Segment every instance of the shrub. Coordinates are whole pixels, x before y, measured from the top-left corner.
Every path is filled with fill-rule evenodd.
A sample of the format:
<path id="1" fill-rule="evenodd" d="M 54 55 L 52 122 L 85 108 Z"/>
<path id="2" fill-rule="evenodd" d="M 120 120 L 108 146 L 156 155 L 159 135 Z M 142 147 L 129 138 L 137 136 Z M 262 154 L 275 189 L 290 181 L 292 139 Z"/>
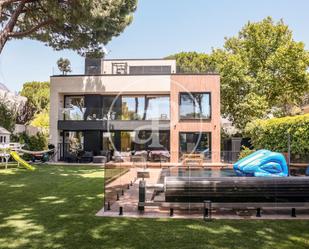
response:
<path id="1" fill-rule="evenodd" d="M 11 132 L 13 132 L 15 127 L 16 114 L 17 110 L 16 106 L 11 103 L 5 99 L 5 96 L 0 98 L 0 126 L 4 127 L 6 129 Z"/>
<path id="2" fill-rule="evenodd" d="M 23 148 L 27 150 L 34 151 L 40 151 L 46 149 L 47 149 L 48 140 L 46 136 L 44 134 L 40 133 L 34 136 L 30 136 L 25 133 L 20 133 L 17 141 L 20 143 L 25 145 Z M 27 160 L 31 159 L 31 155 L 24 154 L 23 158 Z M 16 141 L 16 137 L 14 140 Z"/>
<path id="3" fill-rule="evenodd" d="M 245 146 L 242 146 L 242 150 L 240 152 L 239 156 L 239 160 L 248 156 L 254 152 L 255 152 L 255 150 L 251 150 L 251 149 Z"/>
<path id="4" fill-rule="evenodd" d="M 245 133 L 247 136 L 251 138 L 251 142 L 256 149 L 268 149 L 273 151 L 282 152 L 288 152 L 288 134 L 290 134 L 291 148 L 292 153 L 297 154 L 305 154 L 309 153 L 309 114 L 296 116 L 280 118 L 275 118 L 267 120 L 257 120 L 250 123 L 246 126 Z"/>

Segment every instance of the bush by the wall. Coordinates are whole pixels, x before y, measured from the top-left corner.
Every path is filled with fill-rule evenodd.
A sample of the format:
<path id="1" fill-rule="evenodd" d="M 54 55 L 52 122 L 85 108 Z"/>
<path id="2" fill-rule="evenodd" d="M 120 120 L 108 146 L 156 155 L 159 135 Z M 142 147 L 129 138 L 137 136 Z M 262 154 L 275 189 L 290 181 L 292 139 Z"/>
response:
<path id="1" fill-rule="evenodd" d="M 246 126 L 245 132 L 247 136 L 251 138 L 251 141 L 255 149 L 268 149 L 273 151 L 282 152 L 288 152 L 288 134 L 290 134 L 291 146 L 291 152 L 295 154 L 309 154 L 309 114 L 305 114 L 307 115 L 302 115 L 289 117 L 279 118 L 275 118 L 267 120 L 257 120 L 250 123 Z"/>

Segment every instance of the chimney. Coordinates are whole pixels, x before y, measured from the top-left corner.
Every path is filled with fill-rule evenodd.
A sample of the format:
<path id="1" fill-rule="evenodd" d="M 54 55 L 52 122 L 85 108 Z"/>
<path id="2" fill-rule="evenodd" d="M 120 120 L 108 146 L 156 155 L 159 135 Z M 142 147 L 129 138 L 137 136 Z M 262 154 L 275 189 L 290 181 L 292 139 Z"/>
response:
<path id="1" fill-rule="evenodd" d="M 86 55 L 85 62 L 85 75 L 98 75 L 102 74 L 101 70 L 102 62 L 102 58 L 95 58 L 87 57 Z"/>

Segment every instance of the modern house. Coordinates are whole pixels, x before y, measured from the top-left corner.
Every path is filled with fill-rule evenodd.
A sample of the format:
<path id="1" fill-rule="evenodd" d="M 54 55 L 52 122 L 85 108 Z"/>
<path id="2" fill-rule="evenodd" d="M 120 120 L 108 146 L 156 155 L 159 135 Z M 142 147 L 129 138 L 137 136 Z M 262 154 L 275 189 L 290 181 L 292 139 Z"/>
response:
<path id="1" fill-rule="evenodd" d="M 133 155 L 147 154 L 147 160 L 159 160 L 163 158 L 171 162 L 178 162 L 185 156 L 191 153 L 200 154 L 207 160 L 211 162 L 220 162 L 220 80 L 219 75 L 211 73 L 207 74 L 185 74 L 177 73 L 176 61 L 163 59 L 85 59 L 85 75 L 59 75 L 51 77 L 50 141 L 59 151 L 58 160 L 69 160 L 73 157 L 104 155 L 114 155 L 114 159 L 119 156 L 124 158 Z"/>

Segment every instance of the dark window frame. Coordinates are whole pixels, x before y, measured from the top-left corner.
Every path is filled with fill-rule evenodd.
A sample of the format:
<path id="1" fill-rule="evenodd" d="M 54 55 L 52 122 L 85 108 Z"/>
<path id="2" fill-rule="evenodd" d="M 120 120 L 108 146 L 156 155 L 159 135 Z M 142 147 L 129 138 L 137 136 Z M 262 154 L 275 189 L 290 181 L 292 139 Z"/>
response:
<path id="1" fill-rule="evenodd" d="M 144 97 L 144 98 L 146 102 L 146 98 L 150 96 L 161 97 L 168 97 L 169 99 L 169 118 L 167 119 L 157 119 L 160 121 L 170 121 L 171 119 L 171 103 L 170 99 L 171 99 L 169 94 L 124 94 L 119 96 L 121 103 L 121 112 L 122 110 L 122 101 L 123 97 Z M 121 121 L 152 121 L 155 119 L 147 119 L 143 120 L 143 119 L 140 120 L 136 119 L 130 120 L 126 120 L 118 119 Z M 119 116 L 122 116 L 122 112 L 121 115 Z"/>
<path id="2" fill-rule="evenodd" d="M 167 74 L 171 74 L 172 72 L 172 66 L 170 65 L 133 65 L 129 66 L 129 74 L 136 75 L 156 75 Z M 138 72 L 137 68 L 141 70 Z M 134 72 L 131 72 L 132 71 Z"/>
<path id="3" fill-rule="evenodd" d="M 205 121 L 209 122 L 212 118 L 212 93 L 208 91 L 198 92 L 199 91 L 196 91 L 192 92 L 179 92 L 178 97 L 178 109 L 179 107 L 178 115 L 178 119 L 180 122 L 185 121 Z M 209 108 L 210 106 L 209 118 L 182 118 L 181 115 L 181 95 L 184 94 L 191 96 L 189 95 L 200 94 L 208 94 L 209 96 Z"/>
<path id="4" fill-rule="evenodd" d="M 170 121 L 171 119 L 171 109 L 170 94 L 125 94 L 121 95 L 109 94 L 98 94 L 101 96 L 102 100 L 102 107 L 101 105 L 102 111 L 102 115 L 104 115 L 103 111 L 105 110 L 104 101 L 104 97 L 109 97 L 111 96 L 115 98 L 119 98 L 120 100 L 120 113 L 117 113 L 117 117 L 121 117 L 117 119 L 114 120 L 125 121 L 152 121 L 152 119 L 139 120 L 137 119 L 127 120 L 123 120 L 121 119 L 122 113 L 122 101 L 123 97 L 145 97 L 145 101 L 148 96 L 165 97 L 169 97 L 169 118 L 167 119 L 159 119 L 159 121 Z M 66 98 L 71 97 L 83 97 L 84 99 L 85 109 L 86 107 L 85 97 L 89 94 L 80 94 L 76 95 L 72 94 L 74 95 L 64 95 L 63 98 L 63 107 L 65 110 L 66 106 Z M 83 120 L 69 120 L 65 118 L 65 114 L 63 114 L 63 121 L 69 121 L 86 122 L 90 120 L 85 120 L 85 117 L 83 117 Z M 100 120 L 97 122 L 101 122 Z"/>
<path id="5" fill-rule="evenodd" d="M 71 97 L 83 97 L 84 99 L 84 105 L 85 103 L 85 93 L 84 95 L 82 94 L 73 95 L 75 94 L 71 95 L 64 95 L 63 100 L 63 107 L 65 110 L 66 106 L 66 98 Z M 72 121 L 72 120 L 68 120 L 65 118 L 65 114 L 63 112 L 63 121 Z M 74 121 L 85 121 L 83 116 L 83 120 L 73 120 Z"/>
<path id="6" fill-rule="evenodd" d="M 65 144 L 67 144 L 65 141 L 66 136 L 65 135 L 66 132 L 81 132 L 83 135 L 84 138 L 84 129 L 83 131 L 75 130 L 60 130 L 62 133 L 62 135 L 60 135 L 62 138 L 62 143 L 57 143 L 59 144 L 57 145 L 62 144 L 62 154 L 64 157 L 65 153 Z M 84 147 L 84 142 L 83 145 Z"/>
<path id="7" fill-rule="evenodd" d="M 211 154 L 212 150 L 212 132 L 210 131 L 200 131 L 202 132 L 196 131 L 179 131 L 178 137 L 179 141 L 178 147 L 179 149 L 179 154 L 183 153 L 181 151 L 181 134 L 190 134 L 201 133 L 205 133 L 209 134 L 209 151 Z M 195 146 L 196 148 L 196 145 Z"/>

